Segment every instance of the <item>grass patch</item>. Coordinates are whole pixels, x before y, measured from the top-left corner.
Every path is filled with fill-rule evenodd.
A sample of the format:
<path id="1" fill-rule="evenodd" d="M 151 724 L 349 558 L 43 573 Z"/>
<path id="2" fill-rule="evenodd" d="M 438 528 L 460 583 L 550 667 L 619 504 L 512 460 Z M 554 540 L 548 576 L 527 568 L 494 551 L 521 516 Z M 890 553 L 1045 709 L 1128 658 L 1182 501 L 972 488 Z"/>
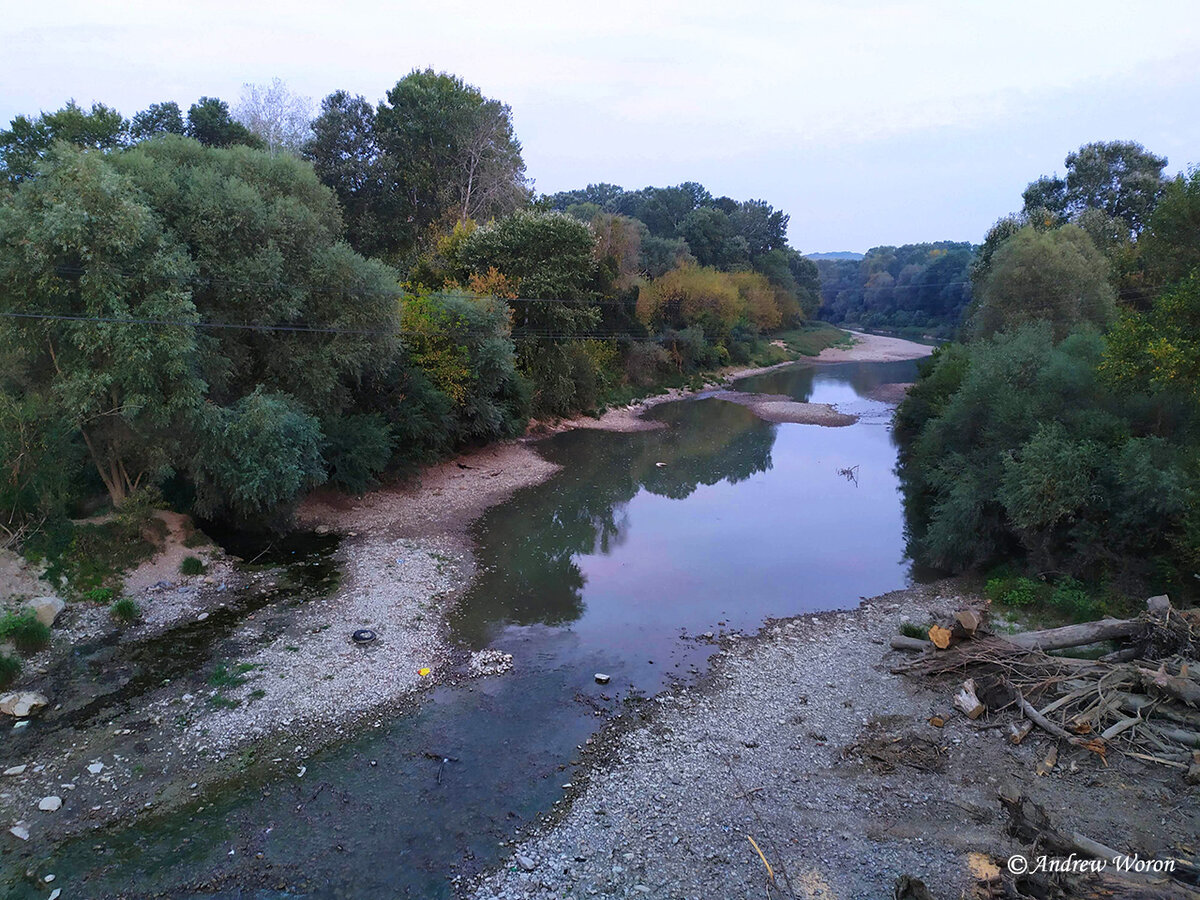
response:
<path id="1" fill-rule="evenodd" d="M 0 619 L 0 638 L 10 638 L 17 650 L 25 655 L 35 653 L 46 647 L 51 639 L 51 632 L 49 627 L 40 622 L 32 612 L 17 614 L 9 612 Z"/>
<path id="2" fill-rule="evenodd" d="M 22 667 L 20 660 L 15 657 L 0 653 L 0 689 L 6 689 L 14 683 L 19 675 Z"/>
<path id="3" fill-rule="evenodd" d="M 984 593 L 996 605 L 1030 617 L 1073 622 L 1089 622 L 1108 616 L 1122 617 L 1136 612 L 1130 599 L 1103 586 L 1087 585 L 1072 577 L 1065 577 L 1050 581 L 1038 580 L 1000 570 L 986 581 Z"/>
<path id="4" fill-rule="evenodd" d="M 822 350 L 832 347 L 847 348 L 853 345 L 855 338 L 844 330 L 825 322 L 807 322 L 795 329 L 779 333 L 773 336 L 775 340 L 782 340 L 790 352 L 809 357 L 817 356 Z"/>
<path id="5" fill-rule="evenodd" d="M 127 597 L 123 597 L 114 602 L 110 608 L 110 614 L 117 621 L 126 625 L 132 624 L 139 620 L 141 616 L 141 610 L 138 604 L 132 599 Z"/>
<path id="6" fill-rule="evenodd" d="M 911 638 L 927 640 L 929 635 L 928 626 L 921 626 L 911 622 L 903 622 L 900 626 L 900 633 L 905 636 Z"/>
<path id="7" fill-rule="evenodd" d="M 186 576 L 192 576 L 204 574 L 206 570 L 206 566 L 198 557 L 192 556 L 188 556 L 182 562 L 180 566 L 180 573 Z"/>
<path id="8" fill-rule="evenodd" d="M 196 548 L 211 546 L 212 542 L 210 538 L 202 532 L 198 530 L 194 530 L 183 540 L 183 546 L 189 549 L 198 549 Z"/>
<path id="9" fill-rule="evenodd" d="M 99 587 L 85 591 L 82 595 L 82 599 L 92 602 L 99 603 L 109 603 L 112 599 L 115 593 L 114 589 L 110 587 Z"/>
<path id="10" fill-rule="evenodd" d="M 121 574 L 153 556 L 157 543 L 166 537 L 166 526 L 154 513 L 161 504 L 161 496 L 155 490 L 143 490 L 129 497 L 108 522 L 77 524 L 65 519 L 50 523 L 26 542 L 23 549 L 30 562 L 46 562 L 46 581 L 64 585 L 63 594 L 71 599 L 85 598 L 92 590 L 103 589 L 119 590 Z"/>

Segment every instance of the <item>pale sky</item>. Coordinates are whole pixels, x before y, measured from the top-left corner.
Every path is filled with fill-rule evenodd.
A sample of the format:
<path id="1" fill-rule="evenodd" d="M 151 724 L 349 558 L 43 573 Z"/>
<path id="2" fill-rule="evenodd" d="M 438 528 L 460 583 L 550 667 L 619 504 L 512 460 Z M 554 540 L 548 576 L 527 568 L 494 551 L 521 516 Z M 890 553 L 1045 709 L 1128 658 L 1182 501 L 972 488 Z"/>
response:
<path id="1" fill-rule="evenodd" d="M 203 94 L 237 102 L 243 83 L 282 77 L 293 90 L 316 99 L 342 88 L 376 102 L 410 69 L 428 66 L 455 73 L 511 106 L 529 173 L 541 193 L 607 180 L 631 188 L 699 180 L 715 194 L 766 200 L 791 214 L 790 241 L 804 251 L 839 250 L 940 239 L 979 241 L 993 220 L 1017 208 L 1024 185 L 1041 174 L 1062 171 L 1065 153 L 1093 140 L 1134 139 L 1170 159 L 1170 173 L 1200 162 L 1200 12 L 1195 0 L 1054 2 L 947 0 L 804 2 L 629 2 L 447 3 L 344 0 L 340 3 L 58 0 L 51 4 L 9 2 L 0 21 L 0 120 L 59 107 L 68 99 L 106 102 L 129 116 L 153 102 L 175 100 L 185 109 Z"/>

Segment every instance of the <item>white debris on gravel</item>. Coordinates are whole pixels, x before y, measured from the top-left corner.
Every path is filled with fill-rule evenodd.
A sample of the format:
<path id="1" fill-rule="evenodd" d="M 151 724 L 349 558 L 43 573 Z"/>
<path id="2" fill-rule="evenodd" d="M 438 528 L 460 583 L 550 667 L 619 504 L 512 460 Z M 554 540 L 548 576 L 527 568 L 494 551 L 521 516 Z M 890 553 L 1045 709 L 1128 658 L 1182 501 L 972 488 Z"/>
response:
<path id="1" fill-rule="evenodd" d="M 508 672 L 513 666 L 513 655 L 493 649 L 472 652 L 468 666 L 470 675 L 474 677 L 499 675 Z"/>

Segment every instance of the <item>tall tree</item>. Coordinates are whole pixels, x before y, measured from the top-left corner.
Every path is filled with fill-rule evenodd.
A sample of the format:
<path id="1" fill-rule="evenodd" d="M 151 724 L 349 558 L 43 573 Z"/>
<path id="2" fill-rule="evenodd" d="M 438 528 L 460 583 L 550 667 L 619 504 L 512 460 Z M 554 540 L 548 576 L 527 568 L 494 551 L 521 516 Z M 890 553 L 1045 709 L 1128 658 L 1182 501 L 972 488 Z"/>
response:
<path id="1" fill-rule="evenodd" d="M 1066 156 L 1066 179 L 1044 176 L 1029 185 L 1024 193 L 1025 213 L 1030 215 L 1041 209 L 1074 219 L 1086 210 L 1100 210 L 1113 219 L 1121 219 L 1132 234 L 1140 232 L 1148 220 L 1163 186 L 1163 172 L 1168 160 L 1150 152 L 1140 144 L 1131 141 L 1089 142 Z"/>
<path id="2" fill-rule="evenodd" d="M 394 179 L 390 176 L 376 137 L 374 108 L 363 96 L 353 96 L 344 91 L 336 91 L 322 100 L 320 112 L 312 124 L 312 135 L 301 151 L 311 161 L 319 179 L 333 191 L 342 205 L 348 240 L 355 249 L 366 255 L 377 255 L 389 247 L 393 240 L 392 211 L 395 206 Z"/>
<path id="3" fill-rule="evenodd" d="M 186 252 L 165 229 L 130 181 L 115 172 L 108 157 L 61 145 L 50 151 L 40 177 L 21 184 L 11 201 L 0 208 L 0 304 L 9 311 L 70 317 L 66 319 L 9 319 L 0 330 L 0 341 L 19 348 L 33 389 L 49 400 L 48 416 L 59 415 L 83 437 L 92 461 L 114 504 L 120 504 L 134 489 L 160 479 L 178 456 L 180 424 L 198 409 L 206 389 L 198 373 L 199 353 L 194 329 L 183 323 L 153 327 L 126 319 L 189 323 L 198 317 L 188 287 L 194 270 Z"/>
<path id="4" fill-rule="evenodd" d="M 291 91 L 282 79 L 276 77 L 268 84 L 244 84 L 240 100 L 234 115 L 235 119 L 261 139 L 267 150 L 272 153 L 288 152 L 298 155 L 312 133 L 313 104 L 311 98 L 299 95 Z"/>
<path id="5" fill-rule="evenodd" d="M 402 220 L 410 224 L 413 240 L 433 224 L 441 229 L 470 218 L 484 219 L 503 215 L 525 205 L 529 196 L 520 144 L 514 135 L 510 107 L 488 97 L 456 76 L 427 69 L 415 71 L 399 81 L 376 110 L 375 133 L 379 148 L 390 158 L 389 173 L 395 178 Z"/>
<path id="6" fill-rule="evenodd" d="M 994 254 L 988 274 L 979 284 L 978 303 L 973 315 L 973 329 L 976 337 L 987 337 L 999 331 L 1012 331 L 1024 324 L 1039 321 L 1048 323 L 1057 339 L 1061 339 L 1075 326 L 1086 323 L 1102 326 L 1110 322 L 1114 314 L 1115 294 L 1108 280 L 1110 267 L 1086 233 L 1076 225 L 1068 225 L 1044 233 L 1028 225 L 1005 241 Z"/>

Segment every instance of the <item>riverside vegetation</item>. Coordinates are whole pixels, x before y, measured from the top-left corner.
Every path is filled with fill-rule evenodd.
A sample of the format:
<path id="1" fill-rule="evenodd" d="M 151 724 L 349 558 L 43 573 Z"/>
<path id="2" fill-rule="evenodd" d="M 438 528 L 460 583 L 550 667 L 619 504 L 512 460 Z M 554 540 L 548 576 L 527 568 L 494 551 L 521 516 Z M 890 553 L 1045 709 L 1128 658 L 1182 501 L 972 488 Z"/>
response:
<path id="1" fill-rule="evenodd" d="M 163 506 L 243 527 L 285 525 L 297 500 L 319 484 L 357 493 L 460 450 L 522 433 L 530 419 L 592 413 L 731 364 L 771 364 L 842 340 L 839 330 L 809 323 L 818 305 L 818 272 L 786 242 L 787 215 L 764 202 L 714 197 L 697 183 L 627 192 L 608 184 L 538 199 L 531 189 L 508 107 L 451 75 L 420 69 L 402 78 L 378 105 L 340 91 L 327 96 L 313 119 L 281 83 L 249 90 L 236 111 L 217 98 L 202 98 L 185 112 L 174 102 L 159 103 L 129 118 L 102 104 L 15 118 L 0 139 L 0 536 L 66 580 L 68 593 L 120 586 L 113 576 L 154 545 L 152 508 Z M 118 515 L 92 526 L 78 521 L 108 506 Z"/>

